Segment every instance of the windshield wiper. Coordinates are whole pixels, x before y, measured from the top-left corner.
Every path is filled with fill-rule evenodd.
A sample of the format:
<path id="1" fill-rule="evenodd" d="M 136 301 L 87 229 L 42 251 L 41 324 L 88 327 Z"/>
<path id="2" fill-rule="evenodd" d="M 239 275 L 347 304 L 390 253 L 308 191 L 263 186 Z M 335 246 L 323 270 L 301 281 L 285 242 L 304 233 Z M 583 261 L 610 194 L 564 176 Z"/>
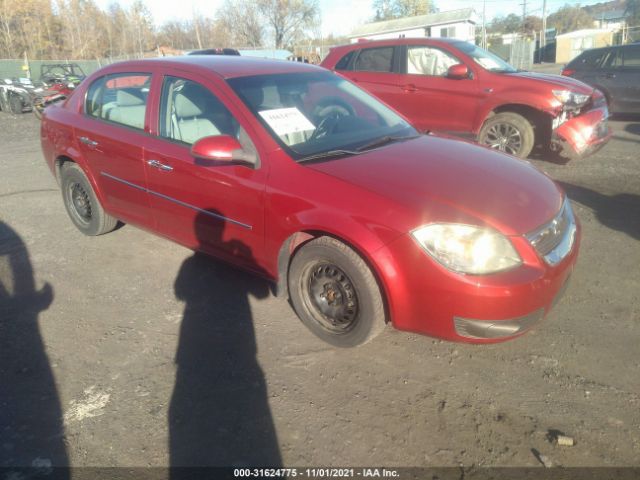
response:
<path id="1" fill-rule="evenodd" d="M 356 151 L 360 152 L 371 149 L 391 143 L 397 141 L 413 139 L 418 137 L 421 135 L 403 136 L 394 136 L 386 135 L 388 136 L 383 136 L 376 139 L 357 148 Z"/>
<path id="2" fill-rule="evenodd" d="M 335 150 L 331 150 L 303 157 L 297 160 L 298 163 L 303 163 L 309 161 L 320 159 L 342 156 L 353 155 L 358 155 L 363 152 L 344 149 L 337 149 Z"/>

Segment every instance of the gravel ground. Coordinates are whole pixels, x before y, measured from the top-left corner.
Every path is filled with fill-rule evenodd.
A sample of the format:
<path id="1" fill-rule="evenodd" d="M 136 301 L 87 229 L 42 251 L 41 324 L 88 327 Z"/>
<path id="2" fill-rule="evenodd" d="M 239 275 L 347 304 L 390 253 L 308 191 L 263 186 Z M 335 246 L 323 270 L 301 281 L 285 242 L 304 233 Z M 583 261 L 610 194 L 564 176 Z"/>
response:
<path id="1" fill-rule="evenodd" d="M 78 466 L 156 466 L 206 464 L 253 465 L 281 462 L 285 465 L 490 466 L 541 466 L 533 450 L 557 466 L 640 466 L 640 119 L 613 120 L 615 138 L 595 156 L 564 165 L 541 160 L 532 161 L 566 188 L 584 228 L 582 253 L 565 297 L 542 327 L 514 341 L 488 346 L 454 344 L 389 329 L 372 342 L 358 349 L 337 350 L 320 343 L 300 324 L 287 303 L 272 296 L 266 283 L 197 255 L 170 242 L 128 225 L 102 237 L 88 238 L 78 232 L 67 217 L 56 185 L 41 156 L 37 121 L 33 115 L 11 116 L 3 112 L 0 116 L 0 390 L 0 466 L 63 464 Z M 573 447 L 558 447 L 547 438 L 557 430 L 576 439 Z"/>

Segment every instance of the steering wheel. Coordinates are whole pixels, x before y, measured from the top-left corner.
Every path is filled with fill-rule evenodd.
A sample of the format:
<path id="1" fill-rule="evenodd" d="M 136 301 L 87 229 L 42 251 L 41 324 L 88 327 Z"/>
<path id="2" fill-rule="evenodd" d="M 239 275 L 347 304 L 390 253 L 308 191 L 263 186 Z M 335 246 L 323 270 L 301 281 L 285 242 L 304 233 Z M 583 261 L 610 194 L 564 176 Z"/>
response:
<path id="1" fill-rule="evenodd" d="M 334 111 L 326 115 L 320 122 L 311 136 L 310 135 L 309 141 L 319 139 L 331 134 L 335 128 L 342 115 Z"/>

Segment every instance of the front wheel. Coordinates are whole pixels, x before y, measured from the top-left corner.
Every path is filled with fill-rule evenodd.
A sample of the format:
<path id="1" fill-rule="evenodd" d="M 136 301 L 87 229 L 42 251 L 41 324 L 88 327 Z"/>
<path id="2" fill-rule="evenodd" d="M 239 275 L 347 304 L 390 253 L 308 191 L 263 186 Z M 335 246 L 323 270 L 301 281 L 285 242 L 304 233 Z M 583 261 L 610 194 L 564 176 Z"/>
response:
<path id="1" fill-rule="evenodd" d="M 288 279 L 290 297 L 294 308 L 301 321 L 317 336 L 326 342 L 339 347 L 350 347 L 363 344 L 371 340 L 385 328 L 385 310 L 379 286 L 369 267 L 359 255 L 346 245 L 331 237 L 319 237 L 307 243 L 296 253 L 291 262 Z"/>
<path id="2" fill-rule="evenodd" d="M 533 148 L 535 135 L 533 127 L 529 121 L 524 117 L 518 114 L 511 112 L 503 112 L 492 116 L 486 120 L 480 131 L 478 138 L 478 142 L 491 148 L 511 154 L 520 158 L 527 158 Z"/>
<path id="3" fill-rule="evenodd" d="M 79 230 L 86 235 L 91 236 L 100 235 L 111 231 L 117 226 L 117 220 L 106 213 L 102 207 L 88 179 L 80 166 L 72 162 L 68 162 L 63 164 L 61 171 L 61 185 L 63 201 L 66 209 L 72 221 Z"/>

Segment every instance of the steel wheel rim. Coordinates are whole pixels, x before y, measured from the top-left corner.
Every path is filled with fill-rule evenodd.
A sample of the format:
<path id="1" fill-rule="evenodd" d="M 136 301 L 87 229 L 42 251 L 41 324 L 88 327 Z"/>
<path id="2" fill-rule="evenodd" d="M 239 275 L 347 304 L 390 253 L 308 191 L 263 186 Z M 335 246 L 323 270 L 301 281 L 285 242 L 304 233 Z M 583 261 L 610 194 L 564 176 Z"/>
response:
<path id="1" fill-rule="evenodd" d="M 522 148 L 523 141 L 521 132 L 514 125 L 507 123 L 498 123 L 489 128 L 486 134 L 484 143 L 490 147 L 516 156 Z"/>
<path id="2" fill-rule="evenodd" d="M 68 202 L 71 207 L 71 210 L 75 218 L 83 224 L 87 224 L 91 222 L 92 214 L 91 201 L 89 195 L 84 186 L 77 182 L 71 182 L 67 189 L 67 194 Z"/>
<path id="3" fill-rule="evenodd" d="M 360 309 L 357 291 L 352 281 L 343 270 L 331 263 L 325 262 L 320 262 L 310 265 L 303 276 L 303 299 L 316 322 L 324 329 L 335 334 L 343 334 L 352 330 L 357 321 Z"/>

